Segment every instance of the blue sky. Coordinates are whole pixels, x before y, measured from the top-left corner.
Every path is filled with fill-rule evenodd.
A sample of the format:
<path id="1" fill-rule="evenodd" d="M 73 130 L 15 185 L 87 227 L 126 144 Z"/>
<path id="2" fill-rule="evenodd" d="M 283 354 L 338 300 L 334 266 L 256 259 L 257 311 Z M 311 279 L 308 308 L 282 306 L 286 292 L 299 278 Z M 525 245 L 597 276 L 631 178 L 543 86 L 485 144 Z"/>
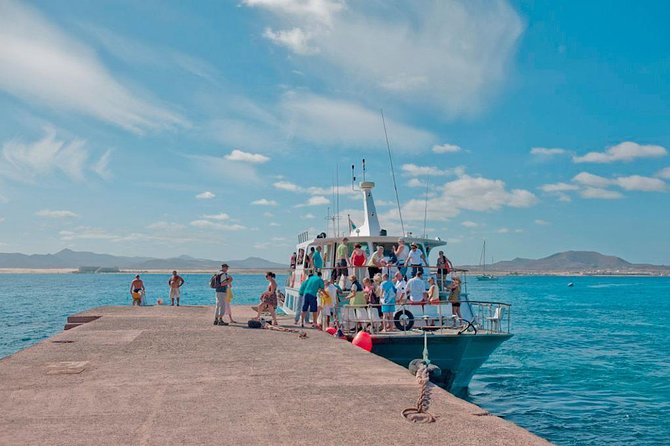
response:
<path id="1" fill-rule="evenodd" d="M 287 259 L 301 230 L 324 231 L 334 210 L 335 170 L 339 167 L 341 226 L 346 226 L 346 214 L 361 223 L 361 198 L 350 188 L 350 166 L 366 158 L 367 178 L 376 182 L 375 195 L 383 228 L 400 231 L 379 109 L 384 109 L 407 230 L 423 234 L 424 208 L 428 204 L 427 234 L 448 240 L 447 254 L 458 264 L 477 263 L 483 239 L 495 260 L 523 257 L 538 258 L 563 250 L 595 250 L 637 262 L 670 264 L 668 184 L 670 180 L 670 40 L 667 29 L 670 9 L 665 2 L 410 1 L 262 0 L 180 2 L 18 2 L 1 0 L 0 5 L 0 252 L 48 253 L 67 248 L 124 255 L 173 256 L 184 254 L 215 259 L 243 258 L 252 255 L 280 261 Z"/>

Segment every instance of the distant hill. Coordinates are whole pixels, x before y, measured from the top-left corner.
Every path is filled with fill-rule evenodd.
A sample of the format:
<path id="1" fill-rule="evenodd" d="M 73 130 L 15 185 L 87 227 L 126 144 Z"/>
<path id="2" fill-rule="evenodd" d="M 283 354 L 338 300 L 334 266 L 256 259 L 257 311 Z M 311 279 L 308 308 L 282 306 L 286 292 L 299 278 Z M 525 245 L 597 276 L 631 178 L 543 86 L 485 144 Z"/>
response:
<path id="1" fill-rule="evenodd" d="M 643 264 L 633 264 L 619 257 L 605 255 L 591 251 L 568 251 L 558 253 L 539 259 L 516 258 L 508 261 L 500 261 L 487 266 L 487 270 L 494 272 L 604 272 L 613 273 L 620 272 L 624 273 L 637 272 L 670 272 L 670 266 Z M 478 270 L 480 266 L 467 266 L 468 269 Z"/>
<path id="2" fill-rule="evenodd" d="M 82 252 L 64 249 L 54 254 L 37 254 L 29 255 L 18 253 L 0 253 L 0 268 L 26 268 L 35 269 L 58 268 L 78 268 L 82 266 L 93 266 L 110 268 L 115 267 L 123 269 L 145 270 L 154 269 L 217 269 L 224 262 L 229 264 L 231 268 L 244 269 L 280 269 L 288 266 L 256 257 L 251 257 L 241 260 L 228 260 L 222 261 L 218 260 L 200 259 L 184 255 L 174 258 L 164 259 L 145 257 L 128 257 L 88 252 Z"/>

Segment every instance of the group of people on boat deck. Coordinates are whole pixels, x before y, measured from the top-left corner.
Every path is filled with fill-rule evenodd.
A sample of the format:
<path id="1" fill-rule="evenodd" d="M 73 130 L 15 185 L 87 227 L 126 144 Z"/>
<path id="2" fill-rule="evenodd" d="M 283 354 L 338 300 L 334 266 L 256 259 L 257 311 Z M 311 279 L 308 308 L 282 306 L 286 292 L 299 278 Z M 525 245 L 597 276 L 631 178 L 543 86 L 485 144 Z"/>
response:
<path id="1" fill-rule="evenodd" d="M 372 278 L 366 277 L 359 281 L 355 274 L 350 275 L 351 286 L 347 294 L 330 278 L 323 280 L 321 271 L 313 273 L 300 285 L 298 308 L 294 322 L 304 327 L 308 320 L 308 314 L 312 313 L 312 328 L 326 328 L 338 317 L 337 307 L 339 302 L 353 306 L 343 308 L 341 316 L 350 321 L 358 321 L 357 328 L 363 328 L 363 321 L 371 321 L 379 324 L 380 331 L 394 331 L 394 315 L 397 304 L 408 304 L 423 305 L 438 304 L 440 300 L 438 288 L 433 277 L 428 277 L 427 286 L 423 278 L 423 271 L 419 271 L 408 282 L 399 270 L 391 278 L 388 273 L 376 273 Z M 460 318 L 460 299 L 461 285 L 459 277 L 454 276 L 449 287 L 449 301 L 452 306 L 452 314 Z"/>

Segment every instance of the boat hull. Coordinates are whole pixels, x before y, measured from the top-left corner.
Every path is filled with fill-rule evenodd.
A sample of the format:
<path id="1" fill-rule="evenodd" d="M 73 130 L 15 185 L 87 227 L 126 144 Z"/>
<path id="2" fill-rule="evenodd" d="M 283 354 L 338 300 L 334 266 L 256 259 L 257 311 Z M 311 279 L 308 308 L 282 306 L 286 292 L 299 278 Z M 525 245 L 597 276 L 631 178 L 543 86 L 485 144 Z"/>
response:
<path id="1" fill-rule="evenodd" d="M 476 334 L 465 333 L 461 335 L 450 335 L 428 334 L 428 349 L 430 362 L 436 365 L 442 370 L 442 377 L 435 383 L 456 395 L 466 394 L 467 388 L 474 373 L 487 359 L 494 350 L 503 342 L 511 338 L 512 334 Z M 412 360 L 423 357 L 424 341 L 423 336 L 418 335 L 400 336 L 373 336 L 373 343 L 372 352 L 406 368 Z"/>

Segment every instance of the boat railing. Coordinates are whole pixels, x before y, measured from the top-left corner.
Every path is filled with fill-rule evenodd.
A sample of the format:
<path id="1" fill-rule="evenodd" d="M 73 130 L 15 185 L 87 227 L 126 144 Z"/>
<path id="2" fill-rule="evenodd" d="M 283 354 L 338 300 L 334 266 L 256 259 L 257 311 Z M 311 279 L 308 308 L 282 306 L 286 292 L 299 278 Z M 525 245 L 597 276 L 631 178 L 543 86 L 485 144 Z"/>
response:
<path id="1" fill-rule="evenodd" d="M 346 269 L 347 274 L 344 274 L 345 268 L 341 267 L 307 268 L 292 269 L 287 276 L 285 286 L 292 288 L 298 288 L 303 281 L 311 274 L 317 271 L 320 271 L 324 280 L 328 278 L 333 279 L 335 283 L 339 285 L 342 290 L 350 290 L 350 282 L 348 276 L 355 275 L 358 281 L 362 282 L 365 277 L 370 278 L 370 266 L 348 266 Z M 424 279 L 427 283 L 429 277 L 433 277 L 440 292 L 448 292 L 454 275 L 459 275 L 462 279 L 462 284 L 465 285 L 467 281 L 467 270 L 456 268 L 447 273 L 444 269 L 433 266 L 411 267 L 413 266 L 401 267 L 394 265 L 379 267 L 381 274 L 387 273 L 391 279 L 399 271 L 407 279 L 412 278 L 416 270 L 423 270 Z M 462 289 L 462 292 L 468 291 Z"/>
<path id="2" fill-rule="evenodd" d="M 475 301 L 461 301 L 461 318 L 453 312 L 451 302 L 445 301 L 432 303 L 411 303 L 407 302 L 395 304 L 392 319 L 392 332 L 406 335 L 426 331 L 442 334 L 509 334 L 511 330 L 511 305 L 499 302 Z M 340 326 L 346 332 L 354 332 L 361 329 L 366 330 L 373 334 L 381 334 L 390 333 L 385 329 L 383 318 L 379 316 L 379 309 L 382 305 L 351 305 L 347 303 L 338 306 L 336 316 Z"/>

